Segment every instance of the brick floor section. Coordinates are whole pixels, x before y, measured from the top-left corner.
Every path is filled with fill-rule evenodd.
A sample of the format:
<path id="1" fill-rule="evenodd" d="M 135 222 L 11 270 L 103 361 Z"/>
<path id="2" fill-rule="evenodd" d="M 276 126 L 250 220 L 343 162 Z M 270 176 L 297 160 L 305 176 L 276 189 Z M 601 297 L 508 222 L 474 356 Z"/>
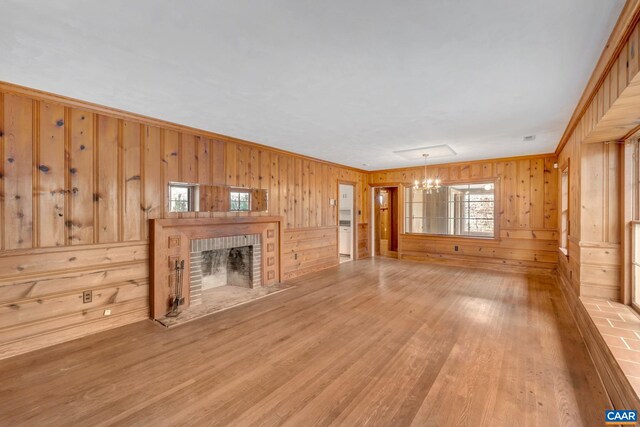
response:
<path id="1" fill-rule="evenodd" d="M 636 392 L 640 397 L 640 318 L 633 309 L 623 304 L 594 298 L 582 297 L 580 298 L 614 356 Z"/>

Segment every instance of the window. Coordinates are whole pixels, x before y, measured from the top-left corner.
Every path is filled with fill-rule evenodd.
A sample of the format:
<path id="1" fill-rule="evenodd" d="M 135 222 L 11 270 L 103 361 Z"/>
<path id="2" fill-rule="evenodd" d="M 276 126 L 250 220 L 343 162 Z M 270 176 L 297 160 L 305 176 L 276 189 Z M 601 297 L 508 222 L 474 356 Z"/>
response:
<path id="1" fill-rule="evenodd" d="M 630 241 L 626 241 L 629 237 L 622 234 L 623 242 L 623 247 L 627 247 L 627 253 L 624 253 L 623 264 L 624 275 L 630 273 L 631 297 L 631 305 L 636 311 L 640 312 L 640 144 L 637 140 L 627 141 L 623 152 L 624 158 L 624 172 L 623 211 L 625 227 L 627 222 L 630 222 L 631 232 Z"/>
<path id="2" fill-rule="evenodd" d="M 568 256 L 568 246 L 569 224 L 569 169 L 568 165 L 562 170 L 561 179 L 561 227 L 560 250 L 566 256 Z"/>
<path id="3" fill-rule="evenodd" d="M 481 237 L 495 237 L 495 185 L 491 182 L 480 183 L 452 185 L 448 186 L 443 185 L 439 190 L 417 190 L 412 187 L 405 188 L 405 233 L 411 233 L 462 236 Z"/>
<path id="4" fill-rule="evenodd" d="M 170 212 L 182 212 L 197 211 L 197 192 L 198 186 L 194 184 L 170 183 L 169 186 L 169 208 Z"/>
<path id="5" fill-rule="evenodd" d="M 249 191 L 245 191 L 231 190 L 230 195 L 230 211 L 250 211 L 250 195 Z"/>

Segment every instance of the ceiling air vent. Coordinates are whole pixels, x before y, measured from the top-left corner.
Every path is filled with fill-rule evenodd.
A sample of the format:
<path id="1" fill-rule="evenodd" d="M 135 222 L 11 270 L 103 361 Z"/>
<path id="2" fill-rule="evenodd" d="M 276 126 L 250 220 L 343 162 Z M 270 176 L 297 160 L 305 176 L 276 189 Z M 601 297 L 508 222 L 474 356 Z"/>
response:
<path id="1" fill-rule="evenodd" d="M 444 145 L 440 145 L 410 149 L 403 150 L 393 151 L 393 153 L 407 160 L 414 160 L 418 159 L 422 160 L 424 154 L 428 154 L 430 160 L 431 159 L 441 157 L 453 156 L 457 153 L 449 146 L 445 144 Z"/>
<path id="2" fill-rule="evenodd" d="M 536 135 L 526 135 L 528 136 L 524 136 L 523 141 L 526 142 L 530 142 L 535 140 L 536 139 Z"/>

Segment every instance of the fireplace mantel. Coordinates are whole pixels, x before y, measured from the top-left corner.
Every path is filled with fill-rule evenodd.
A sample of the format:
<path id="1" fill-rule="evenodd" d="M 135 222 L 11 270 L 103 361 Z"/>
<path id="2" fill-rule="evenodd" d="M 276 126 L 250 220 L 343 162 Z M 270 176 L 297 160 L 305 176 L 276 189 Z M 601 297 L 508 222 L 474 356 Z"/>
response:
<path id="1" fill-rule="evenodd" d="M 281 281 L 281 268 L 282 216 L 257 216 L 250 217 L 188 218 L 150 219 L 150 293 L 151 317 L 156 319 L 165 315 L 169 309 L 169 300 L 174 278 L 174 272 L 173 268 L 175 261 L 185 260 L 185 269 L 183 275 L 182 291 L 185 298 L 184 309 L 190 304 L 189 285 L 190 272 L 189 268 L 190 246 L 191 240 L 251 234 L 260 234 L 262 238 L 262 285 L 271 285 Z"/>

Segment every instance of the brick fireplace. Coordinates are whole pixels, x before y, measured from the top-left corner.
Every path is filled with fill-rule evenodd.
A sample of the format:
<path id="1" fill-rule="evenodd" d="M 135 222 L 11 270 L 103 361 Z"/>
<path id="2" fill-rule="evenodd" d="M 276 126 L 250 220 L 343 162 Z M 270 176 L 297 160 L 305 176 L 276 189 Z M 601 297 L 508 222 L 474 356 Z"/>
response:
<path id="1" fill-rule="evenodd" d="M 170 309 L 170 299 L 176 288 L 175 262 L 185 261 L 181 290 L 185 300 L 184 308 L 201 304 L 203 288 L 229 285 L 251 288 L 276 284 L 281 281 L 280 252 L 282 236 L 282 218 L 275 216 L 256 216 L 252 217 L 207 218 L 183 218 L 155 219 L 150 221 L 150 235 L 151 239 L 150 252 L 150 294 L 151 318 L 158 319 L 165 316 Z"/>
<path id="2" fill-rule="evenodd" d="M 262 247 L 260 234 L 218 237 L 205 239 L 194 239 L 190 241 L 191 248 L 190 255 L 190 296 L 192 306 L 200 305 L 202 297 L 202 291 L 215 287 L 227 285 L 254 288 L 261 286 L 262 280 L 261 269 Z"/>

